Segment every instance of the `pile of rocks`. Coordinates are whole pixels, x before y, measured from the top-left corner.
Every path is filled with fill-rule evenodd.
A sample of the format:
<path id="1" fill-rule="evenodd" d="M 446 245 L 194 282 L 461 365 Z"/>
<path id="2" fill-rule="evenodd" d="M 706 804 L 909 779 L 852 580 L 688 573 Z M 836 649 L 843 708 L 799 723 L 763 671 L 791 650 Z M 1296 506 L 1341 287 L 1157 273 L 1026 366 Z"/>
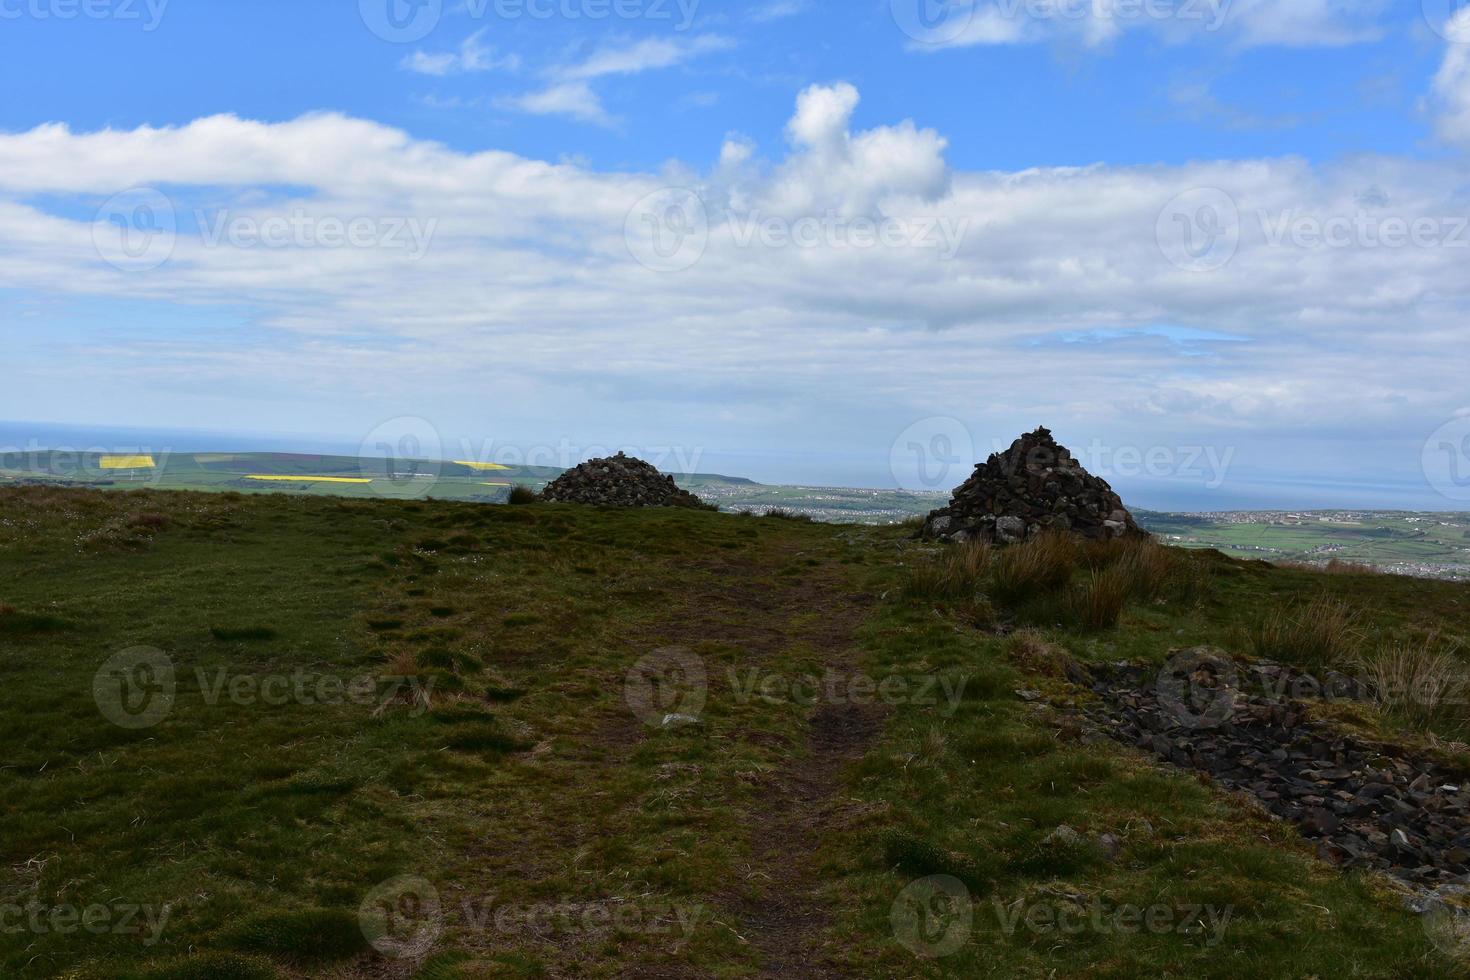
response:
<path id="1" fill-rule="evenodd" d="M 662 474 L 651 464 L 620 452 L 616 456 L 587 461 L 567 471 L 549 484 L 542 492 L 541 497 L 548 501 L 623 507 L 652 507 L 667 506 L 697 508 L 708 508 L 706 504 L 696 496 L 679 488 L 672 477 Z"/>
<path id="2" fill-rule="evenodd" d="M 1174 765 L 1208 773 L 1219 785 L 1249 794 L 1270 812 L 1295 823 L 1303 835 L 1318 840 L 1322 856 L 1343 866 L 1375 868 L 1425 888 L 1446 885 L 1470 873 L 1470 785 L 1430 761 L 1410 759 L 1397 746 L 1367 743 L 1307 719 L 1306 698 L 1361 698 L 1367 693 L 1353 680 L 1334 674 L 1318 679 L 1272 663 L 1240 667 L 1222 653 L 1203 648 L 1176 654 L 1162 671 L 1125 664 L 1093 669 L 1093 689 L 1100 699 L 1085 711 L 1090 722 L 1116 739 L 1141 748 Z"/>
<path id="3" fill-rule="evenodd" d="M 1045 427 L 1018 438 L 1006 452 L 991 455 L 954 494 L 949 506 L 931 512 L 922 531 L 925 537 L 962 541 L 976 539 L 1009 544 L 1049 529 L 1074 532 L 1087 538 L 1102 539 L 1144 534 L 1107 482 L 1088 473 Z"/>

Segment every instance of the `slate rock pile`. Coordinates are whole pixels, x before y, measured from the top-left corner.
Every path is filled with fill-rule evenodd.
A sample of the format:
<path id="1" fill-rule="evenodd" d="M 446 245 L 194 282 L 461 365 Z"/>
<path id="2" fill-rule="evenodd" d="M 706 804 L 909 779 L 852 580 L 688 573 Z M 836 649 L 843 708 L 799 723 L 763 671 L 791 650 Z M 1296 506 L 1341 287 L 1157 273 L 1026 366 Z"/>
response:
<path id="1" fill-rule="evenodd" d="M 1070 531 L 1094 540 L 1144 534 L 1107 482 L 1091 474 L 1043 427 L 1016 440 L 1006 452 L 993 454 L 954 493 L 950 505 L 932 512 L 925 521 L 923 537 L 962 541 L 976 539 L 999 543 L 1014 543 L 1046 530 Z"/>
<path id="2" fill-rule="evenodd" d="M 1238 665 L 1221 653 L 1203 648 L 1176 654 L 1162 671 L 1122 663 L 1093 670 L 1093 689 L 1100 699 L 1085 711 L 1090 721 L 1104 732 L 1174 765 L 1208 773 L 1218 784 L 1250 795 L 1272 813 L 1295 823 L 1303 835 L 1317 840 L 1320 855 L 1342 866 L 1375 868 L 1414 885 L 1432 888 L 1462 880 L 1470 871 L 1470 784 L 1428 761 L 1411 759 L 1397 746 L 1371 744 L 1307 719 L 1305 699 L 1362 698 L 1368 693 L 1354 680 L 1331 673 L 1319 679 L 1276 664 Z"/>
<path id="3" fill-rule="evenodd" d="M 667 507 L 708 508 L 700 498 L 679 488 L 672 477 L 661 473 L 651 464 L 620 452 L 616 456 L 587 461 L 567 471 L 549 484 L 542 492 L 541 497 L 548 501 L 622 507 Z"/>

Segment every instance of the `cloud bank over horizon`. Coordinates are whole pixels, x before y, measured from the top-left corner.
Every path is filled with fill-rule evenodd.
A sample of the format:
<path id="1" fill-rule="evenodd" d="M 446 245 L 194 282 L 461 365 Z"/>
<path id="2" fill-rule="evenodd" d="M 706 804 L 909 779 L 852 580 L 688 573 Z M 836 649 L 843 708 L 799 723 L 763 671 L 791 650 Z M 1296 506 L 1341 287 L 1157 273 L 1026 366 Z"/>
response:
<path id="1" fill-rule="evenodd" d="M 502 150 L 465 151 L 368 118 L 322 111 L 276 122 L 218 113 L 185 124 L 79 131 L 58 122 L 0 136 L 0 284 L 39 333 L 20 347 L 30 368 L 12 393 L 32 417 L 77 423 L 116 403 L 138 424 L 179 424 L 175 406 L 189 403 L 211 427 L 242 421 L 275 431 L 362 433 L 394 414 L 435 418 L 447 431 L 616 444 L 681 442 L 738 451 L 870 453 L 880 461 L 903 430 L 926 417 L 955 417 L 988 442 L 1046 423 L 1065 438 L 1119 445 L 1236 447 L 1263 472 L 1276 460 L 1348 480 L 1360 466 L 1412 478 L 1425 439 L 1470 405 L 1461 353 L 1470 339 L 1470 175 L 1459 152 L 1417 158 L 1369 153 L 1316 163 L 1291 154 L 1156 165 L 962 169 L 949 162 L 950 138 L 914 114 L 860 125 L 860 87 L 839 80 L 795 88 L 780 147 L 734 131 L 722 142 L 655 169 L 598 169 L 582 159 L 545 160 Z M 1351 44 L 1370 36 L 1379 4 L 1282 3 L 1237 3 L 1225 25 L 1237 44 Z M 678 63 L 731 43 L 712 33 L 674 44 L 604 44 L 544 75 L 546 109 L 605 123 L 600 99 L 548 108 L 596 80 Z M 1443 147 L 1470 145 L 1470 48 L 1449 39 L 1424 105 Z M 458 48 L 410 53 L 403 67 L 431 77 L 484 70 L 496 57 L 477 33 Z"/>

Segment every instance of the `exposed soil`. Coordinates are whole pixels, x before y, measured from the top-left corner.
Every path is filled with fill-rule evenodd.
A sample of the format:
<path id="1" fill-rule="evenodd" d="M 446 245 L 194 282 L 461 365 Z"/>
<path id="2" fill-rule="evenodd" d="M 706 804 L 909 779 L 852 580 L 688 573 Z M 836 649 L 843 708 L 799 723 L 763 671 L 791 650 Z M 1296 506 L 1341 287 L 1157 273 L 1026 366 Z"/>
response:
<path id="1" fill-rule="evenodd" d="M 844 822 L 846 805 L 838 793 L 843 767 L 861 757 L 882 728 L 883 712 L 875 706 L 823 705 L 817 709 L 810 721 L 808 755 L 778 779 L 770 805 L 761 811 L 751 830 L 762 885 L 760 901 L 746 904 L 742 917 L 751 929 L 746 937 L 762 951 L 765 977 L 837 977 L 850 975 L 832 965 L 833 958 L 820 939 L 829 922 L 819 894 L 819 869 L 812 865 L 819 836 Z"/>
<path id="2" fill-rule="evenodd" d="M 746 892 L 723 900 L 739 934 L 760 952 L 763 977 L 835 977 L 849 975 L 837 967 L 822 938 L 831 918 L 821 896 L 821 873 L 816 857 L 820 836 L 841 824 L 856 805 L 839 794 L 844 768 L 861 758 L 880 733 L 885 713 L 882 706 L 819 699 L 809 714 L 805 746 L 791 747 L 792 762 L 762 786 L 763 803 L 750 816 L 747 830 L 753 862 L 744 871 Z M 719 588 L 697 594 L 697 602 L 681 608 L 648 639 L 671 645 L 714 641 L 739 648 L 746 666 L 761 667 L 782 651 L 798 644 L 818 654 L 821 670 L 849 677 L 860 669 L 853 639 L 872 598 L 848 593 L 844 583 L 827 572 L 770 580 L 788 555 L 772 565 L 739 560 L 718 563 Z M 769 743 L 769 733 L 735 731 L 730 737 Z M 724 682 L 712 676 L 712 686 Z"/>

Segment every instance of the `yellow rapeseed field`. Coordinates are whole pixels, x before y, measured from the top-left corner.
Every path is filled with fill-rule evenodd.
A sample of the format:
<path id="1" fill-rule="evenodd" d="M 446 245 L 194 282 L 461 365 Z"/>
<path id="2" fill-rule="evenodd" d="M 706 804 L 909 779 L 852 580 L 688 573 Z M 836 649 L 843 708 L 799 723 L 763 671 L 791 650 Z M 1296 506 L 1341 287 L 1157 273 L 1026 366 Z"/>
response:
<path id="1" fill-rule="evenodd" d="M 102 455 L 99 460 L 100 468 L 105 470 L 126 469 L 149 469 L 157 467 L 153 455 Z"/>
<path id="2" fill-rule="evenodd" d="M 367 484 L 373 481 L 369 478 L 357 478 L 318 476 L 277 475 L 248 475 L 246 479 L 262 481 L 323 482 L 349 484 Z"/>

